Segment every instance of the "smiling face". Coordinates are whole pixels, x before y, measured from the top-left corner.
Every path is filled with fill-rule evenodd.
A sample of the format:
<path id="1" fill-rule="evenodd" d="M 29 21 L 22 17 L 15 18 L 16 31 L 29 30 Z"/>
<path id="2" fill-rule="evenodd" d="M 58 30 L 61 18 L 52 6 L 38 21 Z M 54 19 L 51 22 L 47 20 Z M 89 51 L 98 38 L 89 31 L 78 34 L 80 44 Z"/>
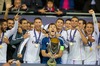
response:
<path id="1" fill-rule="evenodd" d="M 14 21 L 12 20 L 8 20 L 7 25 L 8 23 L 8 28 L 11 29 L 12 29 L 14 25 Z"/>
<path id="2" fill-rule="evenodd" d="M 68 19 L 65 23 L 65 28 L 71 29 L 69 28 L 71 28 L 71 21 L 69 20 Z"/>
<path id="3" fill-rule="evenodd" d="M 62 19 L 58 19 L 56 22 L 56 25 L 58 30 L 62 30 L 62 29 L 64 25 L 64 21 Z"/>
<path id="4" fill-rule="evenodd" d="M 23 20 L 21 25 L 23 30 L 27 30 L 28 23 L 27 20 Z"/>
<path id="5" fill-rule="evenodd" d="M 40 19 L 35 19 L 34 22 L 34 29 L 37 29 L 35 30 L 40 31 L 41 30 L 42 22 Z"/>
<path id="6" fill-rule="evenodd" d="M 78 23 L 78 18 L 75 17 L 71 19 L 71 24 L 72 28 L 76 28 L 77 27 L 79 22 Z"/>
<path id="7" fill-rule="evenodd" d="M 84 29 L 86 25 L 86 21 L 83 19 L 79 19 L 79 24 L 78 25 L 80 29 Z"/>
<path id="8" fill-rule="evenodd" d="M 87 23 L 86 26 L 85 30 L 87 35 L 91 35 L 93 32 L 94 27 L 92 23 Z"/>
<path id="9" fill-rule="evenodd" d="M 1 28 L 2 31 L 5 32 L 7 28 L 7 22 L 3 22 L 0 28 Z"/>
<path id="10" fill-rule="evenodd" d="M 80 29 L 84 29 L 84 25 L 82 20 L 79 20 L 79 25 L 78 25 Z"/>

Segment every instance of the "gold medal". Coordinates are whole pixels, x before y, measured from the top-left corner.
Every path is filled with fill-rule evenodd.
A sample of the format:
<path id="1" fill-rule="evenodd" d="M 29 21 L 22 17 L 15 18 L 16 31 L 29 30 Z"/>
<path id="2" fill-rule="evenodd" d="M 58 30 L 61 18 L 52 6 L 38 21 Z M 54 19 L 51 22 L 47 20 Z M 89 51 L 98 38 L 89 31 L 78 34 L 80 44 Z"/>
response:
<path id="1" fill-rule="evenodd" d="M 70 42 L 70 46 L 73 46 L 73 42 Z"/>
<path id="2" fill-rule="evenodd" d="M 1 46 L 0 44 L 0 49 L 3 48 L 2 44 Z"/>
<path id="3" fill-rule="evenodd" d="M 38 48 L 39 44 L 35 44 L 35 47 Z"/>
<path id="4" fill-rule="evenodd" d="M 91 52 L 93 50 L 91 46 L 90 49 Z"/>

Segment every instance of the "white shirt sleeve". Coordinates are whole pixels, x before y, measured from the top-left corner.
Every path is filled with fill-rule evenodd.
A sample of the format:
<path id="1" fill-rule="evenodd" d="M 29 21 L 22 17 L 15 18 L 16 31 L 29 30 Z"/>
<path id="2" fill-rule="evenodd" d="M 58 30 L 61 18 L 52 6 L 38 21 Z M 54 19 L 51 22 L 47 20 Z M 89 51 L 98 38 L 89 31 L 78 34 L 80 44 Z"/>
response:
<path id="1" fill-rule="evenodd" d="M 18 21 L 15 21 L 14 27 L 10 30 L 6 31 L 5 36 L 9 38 L 11 36 L 16 32 L 17 32 L 18 26 Z"/>
<path id="2" fill-rule="evenodd" d="M 29 39 L 30 38 L 26 38 L 20 45 L 18 50 L 18 54 L 22 54 L 21 53 L 25 45 Z"/>
<path id="3" fill-rule="evenodd" d="M 61 35 L 62 39 L 63 39 L 65 48 L 69 47 L 68 46 L 67 37 L 67 33 L 68 35 L 67 31 L 63 31 Z"/>
<path id="4" fill-rule="evenodd" d="M 99 31 L 97 19 L 95 15 L 95 14 L 96 13 L 92 14 L 94 27 L 94 31 L 96 34 L 98 39 L 99 37 Z"/>

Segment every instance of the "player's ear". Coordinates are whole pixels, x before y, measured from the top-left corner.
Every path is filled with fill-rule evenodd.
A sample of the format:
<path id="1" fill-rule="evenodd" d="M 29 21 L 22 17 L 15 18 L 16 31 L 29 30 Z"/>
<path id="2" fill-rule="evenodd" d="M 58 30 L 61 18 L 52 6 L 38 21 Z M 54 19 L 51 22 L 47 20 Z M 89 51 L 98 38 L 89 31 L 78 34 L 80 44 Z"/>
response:
<path id="1" fill-rule="evenodd" d="M 1 24 L 0 26 L 0 31 L 1 29 Z"/>

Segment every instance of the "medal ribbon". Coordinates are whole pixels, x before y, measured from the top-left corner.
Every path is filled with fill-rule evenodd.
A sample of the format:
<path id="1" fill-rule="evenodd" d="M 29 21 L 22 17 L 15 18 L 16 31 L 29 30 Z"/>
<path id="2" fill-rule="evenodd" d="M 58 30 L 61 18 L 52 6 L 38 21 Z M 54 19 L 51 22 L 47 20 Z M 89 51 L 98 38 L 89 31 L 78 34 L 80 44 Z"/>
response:
<path id="1" fill-rule="evenodd" d="M 35 31 L 34 29 L 35 40 L 36 39 L 35 43 L 39 43 L 40 38 L 41 34 L 41 33 L 40 31 L 38 39 Z"/>
<path id="2" fill-rule="evenodd" d="M 2 33 L 1 41 L 0 42 L 0 46 L 2 44 L 3 38 L 4 37 L 4 33 Z"/>
<path id="3" fill-rule="evenodd" d="M 90 46 L 92 46 L 92 42 L 88 42 L 88 46 L 92 47 Z"/>
<path id="4" fill-rule="evenodd" d="M 73 36 L 71 35 L 72 31 L 71 29 L 70 34 L 70 42 L 74 42 L 74 38 L 77 30 L 75 30 Z"/>

